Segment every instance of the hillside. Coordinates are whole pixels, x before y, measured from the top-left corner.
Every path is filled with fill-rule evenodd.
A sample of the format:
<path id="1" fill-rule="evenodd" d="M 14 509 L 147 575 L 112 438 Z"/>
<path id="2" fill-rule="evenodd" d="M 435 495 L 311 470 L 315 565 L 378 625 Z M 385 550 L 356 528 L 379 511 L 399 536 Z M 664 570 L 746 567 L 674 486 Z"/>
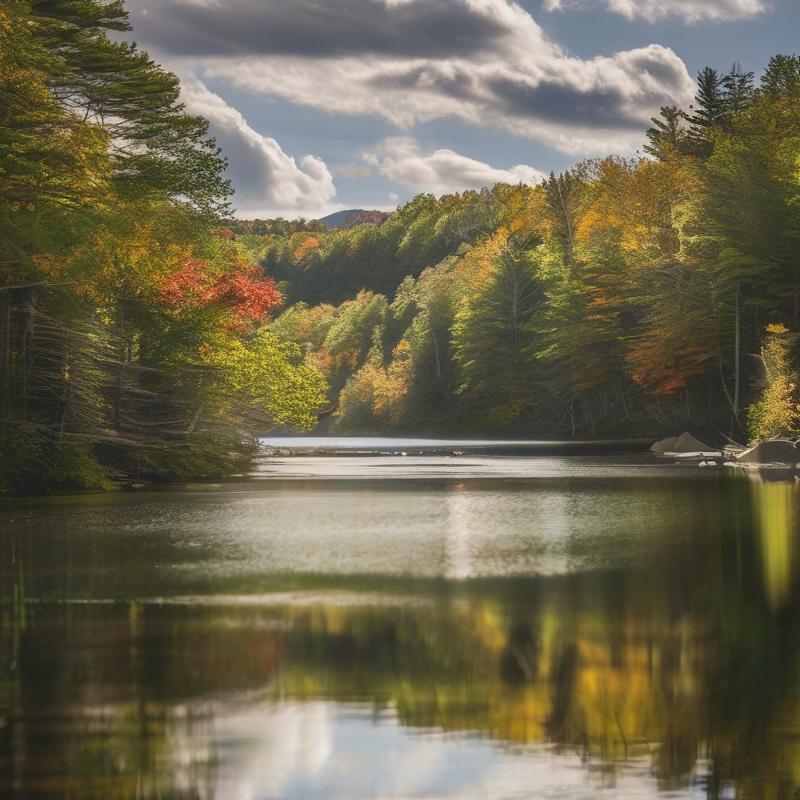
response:
<path id="1" fill-rule="evenodd" d="M 327 229 L 344 229 L 353 227 L 362 224 L 367 224 L 379 226 L 390 216 L 389 213 L 376 210 L 350 209 L 335 212 L 320 219 L 319 222 L 323 223 Z"/>
<path id="2" fill-rule="evenodd" d="M 337 431 L 491 431 L 548 436 L 651 435 L 690 428 L 723 431 L 737 440 L 800 433 L 796 332 L 800 323 L 797 295 L 798 190 L 800 59 L 777 55 L 756 87 L 752 75 L 701 73 L 695 114 L 666 107 L 647 132 L 646 157 L 591 160 L 535 186 L 498 184 L 493 189 L 445 196 L 419 195 L 379 225 L 317 231 L 298 230 L 247 240 L 248 253 L 279 284 L 286 304 L 271 329 L 301 348 L 308 363 L 325 376 Z"/>

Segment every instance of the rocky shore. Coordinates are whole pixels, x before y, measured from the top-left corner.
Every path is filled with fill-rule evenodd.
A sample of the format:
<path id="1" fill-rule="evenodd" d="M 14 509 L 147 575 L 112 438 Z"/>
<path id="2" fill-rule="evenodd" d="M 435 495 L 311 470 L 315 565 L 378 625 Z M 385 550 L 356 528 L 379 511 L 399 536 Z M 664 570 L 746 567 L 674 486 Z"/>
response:
<path id="1" fill-rule="evenodd" d="M 698 462 L 699 466 L 723 466 L 744 469 L 800 469 L 800 442 L 788 439 L 768 439 L 747 447 L 730 444 L 720 448 L 709 446 L 695 437 L 688 431 L 680 435 L 661 440 L 653 444 L 650 450 L 659 457 L 679 461 Z"/>

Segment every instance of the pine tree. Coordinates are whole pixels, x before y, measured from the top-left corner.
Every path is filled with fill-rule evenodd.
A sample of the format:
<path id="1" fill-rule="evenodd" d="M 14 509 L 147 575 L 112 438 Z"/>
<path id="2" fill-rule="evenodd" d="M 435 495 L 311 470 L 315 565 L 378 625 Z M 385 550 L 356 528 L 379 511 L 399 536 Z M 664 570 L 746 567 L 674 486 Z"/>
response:
<path id="1" fill-rule="evenodd" d="M 654 126 L 648 129 L 646 133 L 649 144 L 644 146 L 644 151 L 658 160 L 667 161 L 673 156 L 681 154 L 686 143 L 687 133 L 684 123 L 685 119 L 684 113 L 675 106 L 662 106 L 660 112 L 660 117 L 650 118 Z"/>
<path id="2" fill-rule="evenodd" d="M 530 322 L 532 314 L 543 298 L 528 251 L 501 231 L 484 246 L 485 265 L 480 283 L 457 312 L 453 330 L 453 338 L 460 379 L 460 392 L 470 409 L 470 415 L 491 425 L 507 425 L 517 420 L 535 404 L 536 398 L 531 389 L 533 375 L 527 353 L 534 342 Z"/>
<path id="3" fill-rule="evenodd" d="M 137 197 L 154 190 L 171 199 L 180 199 L 205 212 L 218 213 L 227 211 L 226 199 L 232 192 L 222 173 L 224 162 L 214 141 L 207 136 L 208 122 L 201 117 L 187 114 L 179 99 L 180 89 L 178 78 L 160 67 L 133 43 L 111 40 L 107 31 L 123 32 L 131 30 L 123 0 L 31 0 L 30 18 L 36 40 L 51 56 L 40 65 L 46 70 L 46 79 L 56 101 L 60 106 L 101 127 L 107 134 L 114 165 L 114 177 L 120 191 Z"/>
<path id="4" fill-rule="evenodd" d="M 740 114 L 746 110 L 752 101 L 755 93 L 753 72 L 742 73 L 741 66 L 738 62 L 733 65 L 731 70 L 723 79 L 725 107 L 728 116 L 734 116 Z"/>
<path id="5" fill-rule="evenodd" d="M 689 135 L 689 145 L 691 153 L 704 157 L 709 156 L 713 149 L 712 138 L 713 130 L 727 117 L 728 109 L 726 98 L 725 80 L 714 68 L 706 67 L 698 73 L 698 88 L 695 98 L 695 102 L 690 108 L 691 113 L 687 116 L 690 124 Z"/>
<path id="6" fill-rule="evenodd" d="M 777 55 L 771 58 L 761 80 L 761 91 L 773 99 L 784 98 L 796 98 L 800 92 L 800 56 L 792 55 Z"/>

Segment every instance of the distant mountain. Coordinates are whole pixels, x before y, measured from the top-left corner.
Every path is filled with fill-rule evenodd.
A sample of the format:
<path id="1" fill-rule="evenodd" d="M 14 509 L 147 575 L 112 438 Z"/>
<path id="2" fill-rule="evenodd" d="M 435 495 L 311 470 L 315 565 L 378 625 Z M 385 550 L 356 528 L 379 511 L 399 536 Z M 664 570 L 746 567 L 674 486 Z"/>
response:
<path id="1" fill-rule="evenodd" d="M 375 210 L 353 209 L 335 212 L 319 220 L 329 229 L 348 228 L 363 224 L 368 224 L 379 226 L 388 218 L 389 214 L 385 212 Z"/>

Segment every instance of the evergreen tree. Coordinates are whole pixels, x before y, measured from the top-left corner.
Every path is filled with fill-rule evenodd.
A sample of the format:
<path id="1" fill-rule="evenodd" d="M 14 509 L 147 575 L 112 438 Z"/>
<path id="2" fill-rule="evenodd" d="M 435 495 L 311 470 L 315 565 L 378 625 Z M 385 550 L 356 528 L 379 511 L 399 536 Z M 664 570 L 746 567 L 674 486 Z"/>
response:
<path id="1" fill-rule="evenodd" d="M 795 99 L 800 91 L 800 56 L 792 55 L 776 55 L 771 58 L 761 79 L 760 90 L 773 100 L 784 99 L 790 100 Z"/>
<path id="2" fill-rule="evenodd" d="M 698 88 L 695 98 L 695 102 L 690 108 L 690 113 L 687 118 L 690 124 L 689 133 L 689 148 L 691 153 L 704 157 L 709 156 L 713 149 L 712 138 L 713 131 L 726 117 L 728 113 L 728 107 L 726 96 L 725 78 L 714 69 L 710 67 L 706 67 L 698 73 L 697 82 Z"/>
<path id="3" fill-rule="evenodd" d="M 743 73 L 739 64 L 735 63 L 730 71 L 723 79 L 726 112 L 728 116 L 735 116 L 744 112 L 753 100 L 755 92 L 753 72 Z"/>
<path id="4" fill-rule="evenodd" d="M 660 116 L 651 118 L 653 125 L 646 133 L 649 144 L 644 146 L 644 151 L 658 160 L 665 161 L 682 153 L 686 142 L 687 132 L 684 125 L 685 115 L 675 106 L 663 106 L 660 111 Z"/>
<path id="5" fill-rule="evenodd" d="M 532 375 L 526 354 L 534 343 L 530 323 L 532 314 L 542 300 L 542 293 L 530 255 L 519 242 L 500 231 L 486 243 L 483 254 L 484 265 L 475 292 L 467 297 L 457 312 L 453 328 L 453 338 L 460 383 L 459 391 L 466 399 L 468 406 L 465 412 L 469 418 L 484 425 L 501 426 L 515 422 L 532 409 L 537 399 L 532 390 Z"/>

